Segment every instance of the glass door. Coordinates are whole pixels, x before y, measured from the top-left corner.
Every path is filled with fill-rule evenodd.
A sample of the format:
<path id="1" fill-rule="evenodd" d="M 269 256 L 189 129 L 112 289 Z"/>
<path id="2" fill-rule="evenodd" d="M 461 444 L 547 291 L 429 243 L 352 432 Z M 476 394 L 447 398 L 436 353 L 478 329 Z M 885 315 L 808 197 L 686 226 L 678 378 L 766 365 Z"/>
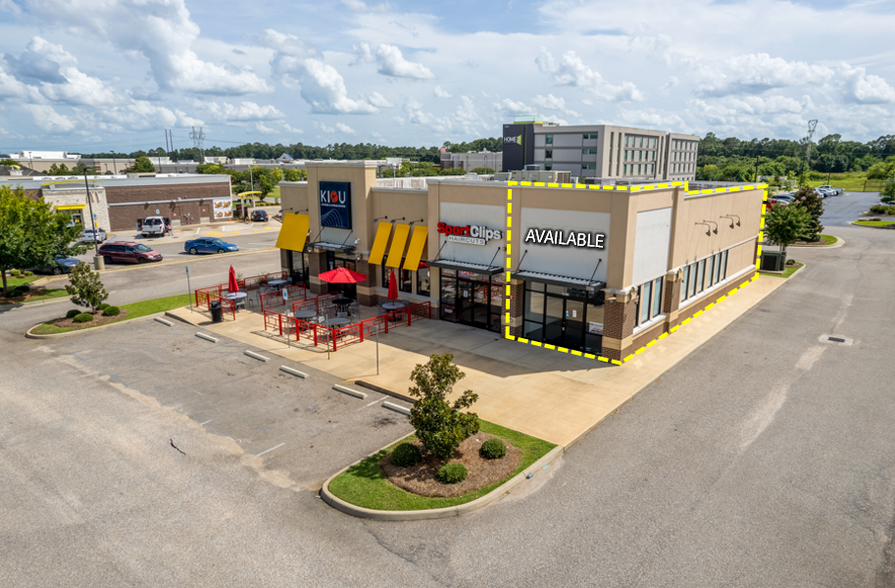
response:
<path id="1" fill-rule="evenodd" d="M 474 291 L 472 282 L 462 279 L 458 279 L 457 304 L 458 319 L 460 323 L 469 325 L 473 324 Z"/>
<path id="2" fill-rule="evenodd" d="M 583 343 L 584 323 L 584 301 L 567 298 L 565 301 L 565 308 L 563 330 L 563 336 L 564 346 L 573 349 L 580 349 Z"/>

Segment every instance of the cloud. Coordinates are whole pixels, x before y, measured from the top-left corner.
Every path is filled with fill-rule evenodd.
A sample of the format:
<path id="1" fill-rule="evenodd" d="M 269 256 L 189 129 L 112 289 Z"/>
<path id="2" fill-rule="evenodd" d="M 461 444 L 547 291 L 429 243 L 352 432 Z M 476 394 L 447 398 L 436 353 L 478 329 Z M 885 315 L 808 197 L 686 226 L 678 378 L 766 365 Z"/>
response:
<path id="1" fill-rule="evenodd" d="M 341 0 L 341 3 L 352 10 L 360 12 L 385 12 L 390 10 L 391 6 L 387 3 L 383 3 L 371 6 L 360 0 Z"/>
<path id="2" fill-rule="evenodd" d="M 420 102 L 411 97 L 405 102 L 404 111 L 410 122 L 416 125 L 421 125 L 440 133 L 444 133 L 452 130 L 452 123 L 449 117 L 440 117 L 424 111 Z"/>
<path id="3" fill-rule="evenodd" d="M 272 105 L 261 106 L 256 103 L 248 101 L 241 102 L 238 106 L 228 103 L 206 102 L 194 101 L 195 106 L 206 109 L 212 116 L 214 120 L 226 123 L 280 120 L 285 119 L 285 114 L 280 111 Z"/>
<path id="4" fill-rule="evenodd" d="M 368 100 L 371 104 L 377 107 L 382 108 L 391 108 L 396 105 L 392 103 L 381 94 L 378 92 L 373 92 L 370 96 Z"/>
<path id="5" fill-rule="evenodd" d="M 350 134 L 354 134 L 357 132 L 356 131 L 347 125 L 340 122 L 336 124 L 336 128 L 340 131 L 344 133 Z"/>
<path id="6" fill-rule="evenodd" d="M 496 108 L 504 112 L 514 115 L 529 115 L 534 114 L 534 110 L 527 105 L 521 102 L 508 99 L 504 99 L 494 105 Z"/>
<path id="7" fill-rule="evenodd" d="M 66 133 L 75 129 L 76 123 L 70 118 L 55 111 L 52 106 L 45 105 L 29 104 L 22 107 L 30 113 L 36 125 L 45 131 L 52 133 Z"/>
<path id="8" fill-rule="evenodd" d="M 200 94 L 225 95 L 237 95 L 272 91 L 270 87 L 249 68 L 238 69 L 226 63 L 216 64 L 201 60 L 191 48 L 199 36 L 199 28 L 192 20 L 183 0 L 143 0 L 139 2 L 123 2 L 84 0 L 24 0 L 23 4 L 28 13 L 38 18 L 43 26 L 64 28 L 76 34 L 86 33 L 93 39 L 106 42 L 122 51 L 140 55 L 147 59 L 155 81 L 163 91 L 185 91 Z"/>
<path id="9" fill-rule="evenodd" d="M 565 100 L 560 97 L 558 98 L 549 93 L 547 97 L 538 95 L 532 100 L 534 104 L 543 108 L 557 110 L 565 110 Z"/>
<path id="10" fill-rule="evenodd" d="M 452 95 L 448 92 L 442 89 L 441 86 L 436 85 L 433 91 L 434 95 L 439 98 L 452 98 Z"/>
<path id="11" fill-rule="evenodd" d="M 377 49 L 375 54 L 379 73 L 388 76 L 416 79 L 429 79 L 435 76 L 428 68 L 421 64 L 408 61 L 404 58 L 400 49 L 392 45 L 382 44 Z"/>
<path id="12" fill-rule="evenodd" d="M 646 99 L 636 85 L 630 82 L 624 82 L 619 85 L 611 84 L 602 78 L 600 73 L 587 66 L 574 50 L 564 53 L 558 65 L 549 50 L 542 47 L 535 61 L 541 73 L 550 74 L 557 85 L 580 87 L 590 90 L 594 96 L 607 100 L 619 102 L 634 101 L 642 101 Z"/>
<path id="13" fill-rule="evenodd" d="M 738 94 L 754 94 L 766 92 L 770 90 L 802 85 L 826 83 L 833 77 L 833 71 L 825 66 L 813 65 L 802 62 L 791 62 L 778 57 L 772 57 L 766 53 L 742 55 L 726 60 L 721 67 L 707 73 L 714 77 L 698 85 L 697 93 L 703 96 L 724 96 Z"/>

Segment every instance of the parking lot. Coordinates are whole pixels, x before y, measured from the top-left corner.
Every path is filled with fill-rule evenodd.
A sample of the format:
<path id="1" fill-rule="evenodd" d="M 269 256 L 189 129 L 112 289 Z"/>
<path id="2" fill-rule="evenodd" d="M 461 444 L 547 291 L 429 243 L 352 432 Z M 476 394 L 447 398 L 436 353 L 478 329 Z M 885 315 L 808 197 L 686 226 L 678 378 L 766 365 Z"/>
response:
<path id="1" fill-rule="evenodd" d="M 52 341 L 49 346 L 54 354 L 82 362 L 98 380 L 108 380 L 175 410 L 203 426 L 209 433 L 232 440 L 250 457 L 259 455 L 264 464 L 252 461 L 252 465 L 286 474 L 292 487 L 317 491 L 328 475 L 412 431 L 406 417 L 381 406 L 383 400 L 407 406 L 398 400 L 367 390 L 368 398 L 360 399 L 336 391 L 331 387 L 338 382 L 337 378 L 274 356 L 267 363 L 244 355 L 247 345 L 224 338 L 215 343 L 196 337 L 197 328 L 174 321 L 173 328 L 154 321 L 138 321 L 111 329 Z M 305 372 L 310 376 L 306 380 L 280 371 L 281 364 Z M 177 438 L 170 441 L 177 447 Z"/>

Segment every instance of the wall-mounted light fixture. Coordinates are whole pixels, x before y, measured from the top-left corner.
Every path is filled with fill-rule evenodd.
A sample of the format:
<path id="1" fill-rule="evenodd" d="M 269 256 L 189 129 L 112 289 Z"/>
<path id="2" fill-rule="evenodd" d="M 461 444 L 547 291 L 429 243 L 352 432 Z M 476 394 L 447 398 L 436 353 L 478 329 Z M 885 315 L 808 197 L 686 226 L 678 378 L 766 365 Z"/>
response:
<path id="1" fill-rule="evenodd" d="M 734 219 L 736 219 L 735 225 L 737 226 L 741 226 L 740 217 L 737 215 L 731 214 L 727 214 L 729 215 L 724 215 L 719 218 L 726 218 L 730 220 L 731 224 L 730 223 L 730 228 L 733 229 L 734 227 Z"/>
<path id="2" fill-rule="evenodd" d="M 713 225 L 712 230 L 715 234 L 718 234 L 718 223 L 714 221 L 706 220 L 702 222 Z"/>
<path id="3" fill-rule="evenodd" d="M 696 222 L 693 224 L 698 225 L 704 225 L 710 228 L 706 230 L 706 234 L 707 236 L 711 236 L 711 225 L 710 225 L 706 222 Z"/>

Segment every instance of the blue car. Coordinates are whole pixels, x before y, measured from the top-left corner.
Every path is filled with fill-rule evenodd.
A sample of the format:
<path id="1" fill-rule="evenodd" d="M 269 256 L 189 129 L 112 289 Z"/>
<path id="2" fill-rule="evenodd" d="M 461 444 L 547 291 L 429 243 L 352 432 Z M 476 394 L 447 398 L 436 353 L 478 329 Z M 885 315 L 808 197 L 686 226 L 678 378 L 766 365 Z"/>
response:
<path id="1" fill-rule="evenodd" d="M 54 258 L 53 265 L 42 267 L 32 268 L 30 269 L 36 273 L 51 273 L 55 275 L 60 275 L 64 273 L 70 273 L 75 266 L 83 262 L 76 258 L 60 256 Z"/>
<path id="2" fill-rule="evenodd" d="M 194 255 L 200 253 L 222 253 L 238 251 L 238 246 L 234 244 L 225 242 L 217 238 L 202 238 L 191 240 L 184 242 L 184 251 Z"/>

